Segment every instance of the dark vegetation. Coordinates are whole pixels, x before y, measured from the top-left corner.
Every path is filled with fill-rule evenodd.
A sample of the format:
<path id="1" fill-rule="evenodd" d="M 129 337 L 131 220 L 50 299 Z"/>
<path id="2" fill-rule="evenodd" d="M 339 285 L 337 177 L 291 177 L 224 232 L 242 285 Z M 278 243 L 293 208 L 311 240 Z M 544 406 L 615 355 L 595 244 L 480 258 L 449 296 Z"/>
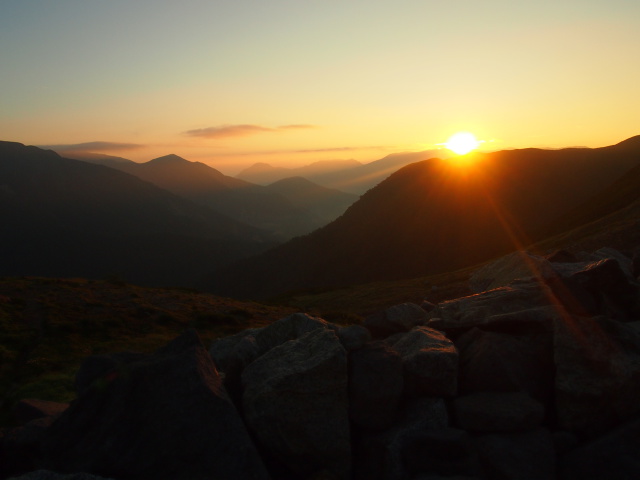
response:
<path id="1" fill-rule="evenodd" d="M 28 278 L 5 278 L 0 281 L 0 412 L 0 423 L 8 423 L 10 408 L 21 398 L 40 398 L 57 401 L 69 401 L 74 395 L 74 377 L 82 360 L 89 355 L 131 350 L 143 352 L 153 351 L 188 328 L 195 328 L 206 342 L 251 327 L 263 326 L 292 312 L 291 308 L 270 306 L 221 298 L 184 289 L 145 288 L 126 284 L 117 278 L 95 281 L 80 279 Z"/>

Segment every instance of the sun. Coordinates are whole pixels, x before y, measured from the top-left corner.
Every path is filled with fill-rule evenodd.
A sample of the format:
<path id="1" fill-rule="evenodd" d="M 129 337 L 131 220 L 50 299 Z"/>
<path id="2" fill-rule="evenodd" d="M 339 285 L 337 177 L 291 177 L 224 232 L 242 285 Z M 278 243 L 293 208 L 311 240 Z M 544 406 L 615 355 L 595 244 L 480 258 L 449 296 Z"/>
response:
<path id="1" fill-rule="evenodd" d="M 452 135 L 447 141 L 444 145 L 450 150 L 459 155 L 465 155 L 473 150 L 477 149 L 480 143 L 472 133 L 466 132 L 459 132 Z"/>

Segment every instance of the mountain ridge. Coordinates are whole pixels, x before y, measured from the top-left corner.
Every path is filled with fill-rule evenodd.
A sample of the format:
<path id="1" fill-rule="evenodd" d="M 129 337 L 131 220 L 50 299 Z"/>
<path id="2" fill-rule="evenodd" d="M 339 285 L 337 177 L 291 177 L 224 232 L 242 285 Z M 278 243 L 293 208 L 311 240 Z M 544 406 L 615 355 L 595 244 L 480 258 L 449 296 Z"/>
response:
<path id="1" fill-rule="evenodd" d="M 293 240 L 229 269 L 210 287 L 226 294 L 263 298 L 295 289 L 329 288 L 381 280 L 408 278 L 462 268 L 520 248 L 541 239 L 546 229 L 556 220 L 610 185 L 640 162 L 640 151 L 623 142 L 621 147 L 612 146 L 593 149 L 565 149 L 559 150 L 525 149 L 469 154 L 475 161 L 464 167 L 437 158 L 414 163 L 402 168 L 365 194 L 335 221 L 309 235 Z"/>
<path id="2" fill-rule="evenodd" d="M 273 244 L 273 238 L 265 232 L 193 203 L 132 175 L 104 166 L 61 157 L 57 153 L 16 143 L 0 142 L 0 214 L 5 232 L 0 239 L 2 250 L 9 253 L 0 266 L 0 275 L 30 275 L 75 276 L 95 278 L 111 274 L 120 274 L 128 280 L 149 285 L 180 283 L 191 286 L 209 269 L 252 252 L 256 252 Z"/>

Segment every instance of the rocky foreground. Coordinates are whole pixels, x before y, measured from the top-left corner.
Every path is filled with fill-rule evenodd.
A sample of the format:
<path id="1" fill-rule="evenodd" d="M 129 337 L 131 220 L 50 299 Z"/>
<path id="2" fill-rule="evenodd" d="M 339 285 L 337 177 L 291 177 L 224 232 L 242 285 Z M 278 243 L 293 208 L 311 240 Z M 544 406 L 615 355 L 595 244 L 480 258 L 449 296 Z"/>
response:
<path id="1" fill-rule="evenodd" d="M 608 248 L 579 259 L 562 253 L 546 258 L 523 253 L 513 254 L 477 272 L 470 281 L 477 294 L 432 305 L 399 304 L 366 319 L 364 325 L 339 326 L 299 312 L 269 325 L 216 340 L 208 351 L 192 329 L 152 354 L 124 353 L 88 357 L 76 376 L 77 398 L 70 406 L 26 399 L 15 409 L 25 426 L 1 432 L 0 477 L 37 480 L 142 479 L 444 479 L 640 479 L 640 291 L 638 262 Z"/>

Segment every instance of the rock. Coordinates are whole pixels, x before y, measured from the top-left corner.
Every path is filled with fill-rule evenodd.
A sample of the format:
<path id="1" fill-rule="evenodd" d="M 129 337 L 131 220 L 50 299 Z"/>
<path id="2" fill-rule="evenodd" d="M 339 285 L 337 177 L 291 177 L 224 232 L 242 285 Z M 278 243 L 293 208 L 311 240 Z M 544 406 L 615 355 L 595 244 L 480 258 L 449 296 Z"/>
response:
<path id="1" fill-rule="evenodd" d="M 260 329 L 246 329 L 234 335 L 215 339 L 210 346 L 209 351 L 211 357 L 218 370 L 226 375 L 239 375 L 246 365 L 252 361 L 260 355 L 260 351 L 255 340 L 255 335 Z"/>
<path id="2" fill-rule="evenodd" d="M 241 375 L 246 366 L 273 348 L 290 340 L 296 339 L 311 331 L 318 329 L 326 329 L 337 330 L 335 326 L 319 318 L 302 313 L 296 313 L 280 319 L 265 327 L 245 330 L 234 335 L 214 340 L 210 347 L 209 352 L 215 364 L 224 375 L 224 383 L 233 399 L 237 404 L 241 403 L 242 390 Z"/>
<path id="3" fill-rule="evenodd" d="M 526 392 L 546 406 L 551 406 L 554 388 L 555 367 L 553 361 L 553 333 L 510 334 L 499 332 L 484 331 L 478 328 L 472 328 L 455 342 L 460 356 L 459 392 L 463 394 L 486 391 L 503 392 Z"/>
<path id="4" fill-rule="evenodd" d="M 556 459 L 552 436 L 547 430 L 541 428 L 530 432 L 520 433 L 488 434 L 475 439 L 480 458 L 485 468 L 488 478 L 506 480 L 555 480 Z"/>
<path id="5" fill-rule="evenodd" d="M 282 344 L 272 349 L 249 365 L 241 375 L 244 388 L 243 403 L 246 422 L 264 451 L 274 458 L 290 473 L 307 476 L 318 475 L 322 472 L 329 473 L 340 479 L 349 478 L 351 458 L 348 404 L 347 355 L 334 332 L 324 328 L 313 330 L 299 338 Z M 286 472 L 278 476 L 287 476 Z"/>
<path id="6" fill-rule="evenodd" d="M 76 391 L 79 395 L 89 388 L 95 380 L 102 381 L 107 375 L 118 375 L 120 372 L 128 370 L 128 365 L 133 362 L 144 358 L 143 354 L 136 352 L 120 352 L 108 354 L 93 355 L 86 358 L 81 365 L 75 377 L 75 385 Z"/>
<path id="7" fill-rule="evenodd" d="M 84 472 L 117 478 L 167 478 L 178 479 L 235 478 L 265 479 L 269 477 L 238 413 L 226 394 L 220 377 L 195 331 L 189 331 L 154 353 L 126 364 L 126 368 L 92 383 L 47 431 L 43 444 L 43 467 L 55 471 Z"/>
<path id="8" fill-rule="evenodd" d="M 403 390 L 403 366 L 402 361 L 398 353 L 381 343 L 368 345 L 358 350 L 351 352 L 349 359 L 349 414 L 353 423 L 359 427 L 370 430 L 383 430 L 391 427 L 395 418 Z"/>
<path id="9" fill-rule="evenodd" d="M 638 287 L 622 269 L 619 262 L 611 258 L 607 258 L 587 265 L 581 270 L 571 275 L 568 280 L 574 282 L 592 295 L 597 305 L 597 312 L 611 316 L 617 316 L 624 320 L 628 320 L 629 313 L 634 320 L 638 311 Z"/>
<path id="10" fill-rule="evenodd" d="M 236 406 L 241 404 L 242 389 L 241 384 L 241 375 L 245 367 L 259 357 L 261 353 L 254 336 L 258 329 L 249 329 L 232 336 L 225 337 L 214 340 L 209 350 L 210 355 L 214 363 L 222 374 L 225 387 Z"/>
<path id="11" fill-rule="evenodd" d="M 49 416 L 52 417 L 58 417 L 62 412 L 68 408 L 69 404 L 35 399 L 22 399 L 14 407 L 12 412 L 14 417 L 19 424 L 24 424 L 35 419 Z"/>
<path id="12" fill-rule="evenodd" d="M 385 338 L 396 333 L 410 331 L 414 326 L 424 325 L 428 319 L 427 312 L 418 305 L 411 303 L 404 303 L 387 308 L 384 312 L 379 312 L 370 316 L 365 319 L 364 326 L 371 331 L 372 335 L 376 338 Z"/>
<path id="13" fill-rule="evenodd" d="M 424 431 L 414 431 L 403 439 L 403 444 L 402 458 L 407 471 L 412 477 L 418 474 L 436 474 L 448 476 L 459 475 L 475 476 L 480 474 L 481 468 L 473 441 L 467 432 L 458 429 L 449 428 L 440 430 Z"/>
<path id="14" fill-rule="evenodd" d="M 420 306 L 424 311 L 428 313 L 435 309 L 436 305 L 436 304 L 433 303 L 425 299 L 426 300 L 423 300 Z"/>
<path id="15" fill-rule="evenodd" d="M 577 257 L 572 253 L 565 250 L 557 250 L 544 257 L 550 262 L 553 263 L 571 263 L 578 262 Z"/>
<path id="16" fill-rule="evenodd" d="M 559 430 L 552 433 L 552 439 L 554 444 L 554 448 L 558 456 L 562 456 L 574 449 L 578 446 L 579 440 L 577 436 L 573 433 L 561 430 Z"/>
<path id="17" fill-rule="evenodd" d="M 507 285 L 516 279 L 521 279 L 533 277 L 541 279 L 549 278 L 556 275 L 550 261 L 543 257 L 535 255 L 525 251 L 516 251 L 476 270 L 471 276 L 469 282 L 470 290 L 475 293 L 483 292 Z"/>
<path id="18" fill-rule="evenodd" d="M 21 477 L 13 477 L 9 480 L 114 480 L 85 473 L 62 474 L 45 470 L 39 470 L 32 472 L 19 476 Z"/>
<path id="19" fill-rule="evenodd" d="M 345 350 L 349 352 L 363 347 L 367 343 L 371 341 L 371 334 L 368 329 L 361 325 L 348 325 L 350 326 L 341 327 L 337 333 L 339 339 Z"/>
<path id="20" fill-rule="evenodd" d="M 592 254 L 595 259 L 603 260 L 606 259 L 612 259 L 616 261 L 628 279 L 633 280 L 635 279 L 633 263 L 633 260 L 621 252 L 615 249 L 609 247 L 605 247 L 598 250 Z"/>
<path id="21" fill-rule="evenodd" d="M 393 349 L 399 353 L 403 361 L 405 392 L 409 395 L 426 396 L 441 396 L 446 397 L 455 395 L 457 388 L 458 362 L 458 354 L 452 342 L 442 332 L 426 327 L 415 327 L 393 344 Z"/>
<path id="22" fill-rule="evenodd" d="M 479 392 L 456 398 L 453 403 L 456 421 L 458 427 L 468 431 L 479 432 L 514 432 L 532 430 L 540 426 L 541 422 L 545 415 L 544 406 L 525 393 L 519 392 Z"/>
<path id="23" fill-rule="evenodd" d="M 640 478 L 640 458 L 637 454 L 640 450 L 640 417 L 603 436 L 569 453 L 563 460 L 561 470 L 561 478 L 565 480 L 598 480 L 607 478 L 614 479 L 635 479 Z"/>
<path id="24" fill-rule="evenodd" d="M 298 339 L 310 332 L 319 329 L 337 331 L 338 327 L 320 318 L 311 316 L 304 313 L 296 313 L 281 319 L 264 328 L 258 329 L 254 335 L 261 355 L 278 346 L 290 340 Z"/>
<path id="25" fill-rule="evenodd" d="M 556 400 L 558 419 L 561 428 L 569 431 L 595 437 L 640 413 L 640 333 L 626 324 L 602 317 L 590 318 L 567 317 L 564 321 L 556 321 L 554 337 L 554 356 L 556 367 Z"/>
<path id="26" fill-rule="evenodd" d="M 28 472 L 37 468 L 40 458 L 41 444 L 47 430 L 54 421 L 54 416 L 48 416 L 35 419 L 20 427 L 9 429 L 0 436 L 0 478 L 5 478 L 9 475 Z"/>
<path id="27" fill-rule="evenodd" d="M 419 305 L 412 303 L 404 303 L 390 307 L 385 310 L 385 316 L 390 323 L 400 326 L 403 331 L 408 331 L 417 326 L 424 325 L 428 319 L 427 312 Z"/>
<path id="28" fill-rule="evenodd" d="M 443 398 L 418 398 L 409 402 L 406 406 L 400 421 L 387 431 L 382 433 L 366 436 L 359 441 L 355 453 L 355 478 L 365 480 L 401 480 L 406 478 L 402 455 L 405 438 L 416 432 L 420 432 L 445 429 L 449 426 L 447 408 Z"/>
<path id="29" fill-rule="evenodd" d="M 633 255 L 632 260 L 632 276 L 637 280 L 639 279 L 640 275 L 640 251 L 636 251 Z"/>
<path id="30" fill-rule="evenodd" d="M 552 320 L 558 316 L 558 305 L 552 292 L 547 286 L 536 281 L 517 281 L 506 286 L 478 294 L 442 302 L 431 312 L 427 326 L 444 331 L 451 335 L 456 336 L 474 327 L 481 327 L 495 330 L 505 325 L 509 332 L 527 333 L 533 331 L 537 332 L 551 329 Z"/>

